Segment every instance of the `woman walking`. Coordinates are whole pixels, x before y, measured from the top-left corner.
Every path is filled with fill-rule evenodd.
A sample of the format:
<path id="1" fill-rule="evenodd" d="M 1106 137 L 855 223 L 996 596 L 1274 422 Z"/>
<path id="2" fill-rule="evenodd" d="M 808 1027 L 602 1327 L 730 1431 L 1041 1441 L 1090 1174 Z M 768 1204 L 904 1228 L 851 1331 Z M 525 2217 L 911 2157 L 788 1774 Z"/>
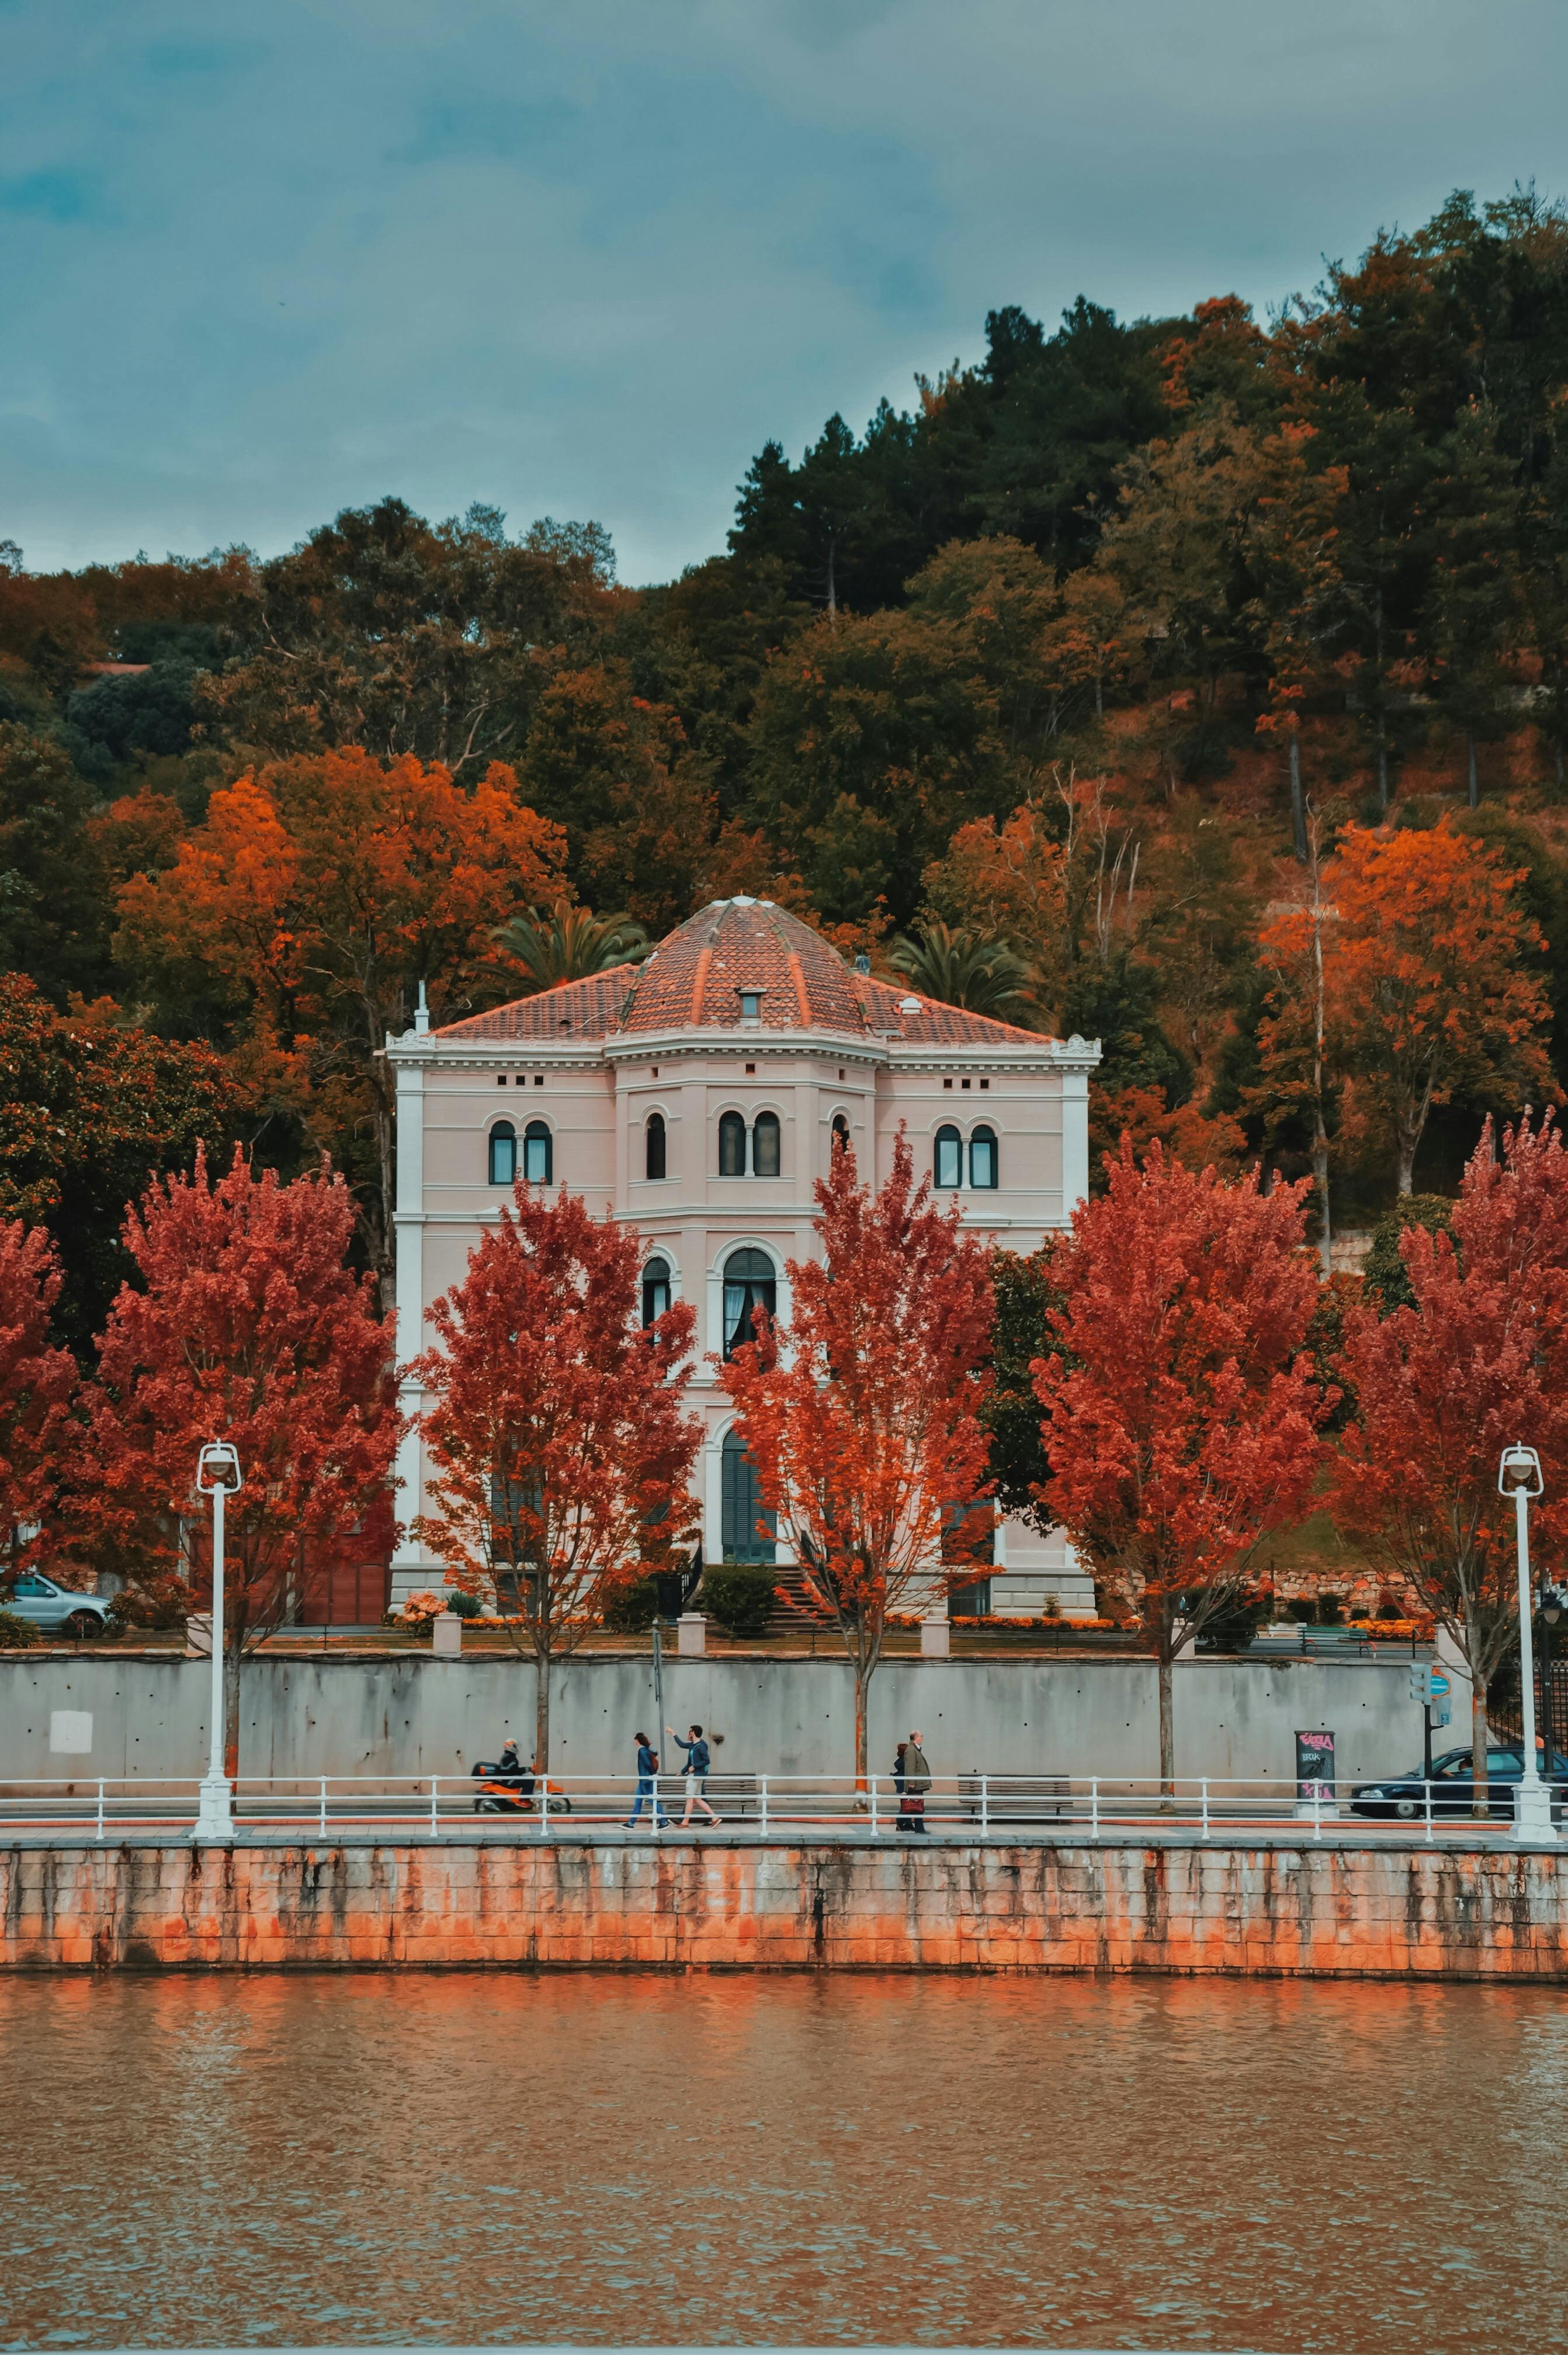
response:
<path id="1" fill-rule="evenodd" d="M 658 1758 L 644 1732 L 638 1732 L 634 1737 L 637 1747 L 637 1787 L 633 1813 L 624 1828 L 634 1828 L 646 1803 L 655 1808 L 657 1828 L 670 1828 L 671 1821 L 658 1795 L 656 1784 Z"/>

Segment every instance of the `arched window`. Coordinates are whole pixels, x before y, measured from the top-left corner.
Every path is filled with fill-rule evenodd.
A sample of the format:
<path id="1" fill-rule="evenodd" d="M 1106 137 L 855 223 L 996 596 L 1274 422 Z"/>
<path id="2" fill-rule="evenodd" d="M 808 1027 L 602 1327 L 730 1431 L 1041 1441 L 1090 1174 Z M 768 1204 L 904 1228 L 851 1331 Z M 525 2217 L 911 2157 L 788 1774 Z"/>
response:
<path id="1" fill-rule="evenodd" d="M 769 1111 L 758 1115 L 753 1133 L 752 1173 L 760 1178 L 777 1178 L 780 1173 L 780 1125 L 777 1115 Z"/>
<path id="2" fill-rule="evenodd" d="M 834 1115 L 832 1124 L 832 1139 L 834 1150 L 848 1150 L 851 1146 L 851 1134 L 846 1116 L 841 1113 Z"/>
<path id="3" fill-rule="evenodd" d="M 663 1180 L 666 1176 L 666 1128 L 662 1114 L 656 1112 L 648 1116 L 645 1135 L 645 1175 L 648 1181 Z"/>
<path id="4" fill-rule="evenodd" d="M 731 1253 L 724 1267 L 723 1321 L 725 1359 L 730 1358 L 736 1347 L 757 1339 L 754 1314 L 760 1306 L 770 1319 L 777 1315 L 777 1284 L 773 1263 L 762 1251 L 746 1247 Z"/>
<path id="5" fill-rule="evenodd" d="M 934 1160 L 934 1184 L 938 1188 L 958 1188 L 962 1183 L 962 1142 L 959 1130 L 952 1125 L 944 1125 L 936 1133 Z"/>
<path id="6" fill-rule="evenodd" d="M 489 1135 L 489 1182 L 493 1185 L 511 1186 L 515 1178 L 517 1159 L 515 1129 L 510 1121 L 500 1121 L 493 1126 Z"/>
<path id="7" fill-rule="evenodd" d="M 655 1256 L 647 1263 L 643 1270 L 641 1288 L 641 1320 L 644 1329 L 651 1326 L 668 1310 L 671 1305 L 671 1270 L 668 1263 L 662 1256 Z"/>
<path id="8" fill-rule="evenodd" d="M 994 1130 L 986 1124 L 972 1131 L 969 1146 L 969 1183 L 973 1189 L 995 1189 L 998 1186 L 998 1147 Z"/>
<path id="9" fill-rule="evenodd" d="M 720 1118 L 718 1141 L 719 1149 L 718 1174 L 726 1177 L 742 1177 L 746 1171 L 746 1124 L 741 1115 L 735 1112 L 726 1112 Z"/>
<path id="10" fill-rule="evenodd" d="M 541 1121 L 531 1121 L 525 1128 L 524 1141 L 524 1173 L 527 1183 L 537 1185 L 549 1185 L 553 1178 L 553 1139 L 547 1124 Z"/>
<path id="11" fill-rule="evenodd" d="M 733 1429 L 726 1435 L 721 1453 L 721 1538 L 723 1556 L 727 1561 L 754 1563 L 773 1563 L 777 1533 L 777 1516 L 761 1508 L 756 1465 L 737 1431 Z"/>

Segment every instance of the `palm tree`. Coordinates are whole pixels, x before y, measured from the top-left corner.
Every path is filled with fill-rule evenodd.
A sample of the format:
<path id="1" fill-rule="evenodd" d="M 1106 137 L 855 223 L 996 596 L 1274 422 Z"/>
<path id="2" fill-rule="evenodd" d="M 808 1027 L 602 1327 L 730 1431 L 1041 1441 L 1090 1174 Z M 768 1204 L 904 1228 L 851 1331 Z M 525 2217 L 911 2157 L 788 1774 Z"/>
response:
<path id="1" fill-rule="evenodd" d="M 532 908 L 495 930 L 493 937 L 524 965 L 537 990 L 588 976 L 622 964 L 639 961 L 648 954 L 650 943 L 643 927 L 623 913 L 600 917 L 559 899 L 547 917 Z"/>
<path id="2" fill-rule="evenodd" d="M 898 935 L 888 960 L 923 995 L 973 1013 L 1031 1027 L 1038 1012 L 1033 969 L 1005 939 L 949 926 L 933 919 L 918 936 Z"/>

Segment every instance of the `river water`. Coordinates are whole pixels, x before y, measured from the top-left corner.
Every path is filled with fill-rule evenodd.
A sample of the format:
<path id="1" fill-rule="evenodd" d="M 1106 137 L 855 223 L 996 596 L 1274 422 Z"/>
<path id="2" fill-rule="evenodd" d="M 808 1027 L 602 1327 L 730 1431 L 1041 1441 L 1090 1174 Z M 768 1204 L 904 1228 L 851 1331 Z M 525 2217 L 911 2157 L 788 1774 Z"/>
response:
<path id="1" fill-rule="evenodd" d="M 1442 2355 L 1568 2345 L 1568 2208 L 1560 2165 L 1568 2122 L 1568 1999 L 1551 1990 L 1185 1981 L 373 1977 L 44 1979 L 0 1982 L 0 2344 L 25 2348 L 406 2342 L 878 2342 Z"/>

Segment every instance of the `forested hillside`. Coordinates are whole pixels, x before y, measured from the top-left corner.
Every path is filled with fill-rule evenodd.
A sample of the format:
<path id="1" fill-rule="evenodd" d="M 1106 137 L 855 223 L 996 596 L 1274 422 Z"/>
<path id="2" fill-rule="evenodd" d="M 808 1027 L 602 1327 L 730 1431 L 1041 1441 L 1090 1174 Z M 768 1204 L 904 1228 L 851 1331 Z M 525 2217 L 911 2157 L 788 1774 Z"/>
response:
<path id="1" fill-rule="evenodd" d="M 1181 317 L 1125 323 L 1085 298 L 1052 330 L 1012 307 L 987 317 L 985 351 L 854 431 L 835 414 L 797 463 L 768 441 L 741 485 L 727 549 L 663 587 L 620 587 L 602 529 L 543 520 L 519 535 L 491 507 L 433 524 L 391 496 L 264 561 L 244 549 L 41 575 L 0 542 L 0 1209 L 48 1220 L 65 1248 L 64 1333 L 80 1349 L 101 1323 L 118 1267 L 105 1228 L 145 1173 L 238 1135 L 287 1168 L 327 1148 L 355 1181 L 369 1264 L 388 1263 L 391 1115 L 376 1048 L 409 1019 L 420 981 L 442 1020 L 623 952 L 625 938 L 573 910 L 662 932 L 715 893 L 773 896 L 936 996 L 1106 1042 L 1097 1126 L 1234 1164 L 1253 1154 L 1315 1177 L 1336 1225 L 1367 1223 L 1400 1191 L 1450 1189 L 1484 1115 L 1555 1098 L 1568 1056 L 1568 215 L 1519 192 L 1483 206 L 1459 196 L 1417 233 L 1387 233 L 1266 323 L 1224 294 Z"/>

